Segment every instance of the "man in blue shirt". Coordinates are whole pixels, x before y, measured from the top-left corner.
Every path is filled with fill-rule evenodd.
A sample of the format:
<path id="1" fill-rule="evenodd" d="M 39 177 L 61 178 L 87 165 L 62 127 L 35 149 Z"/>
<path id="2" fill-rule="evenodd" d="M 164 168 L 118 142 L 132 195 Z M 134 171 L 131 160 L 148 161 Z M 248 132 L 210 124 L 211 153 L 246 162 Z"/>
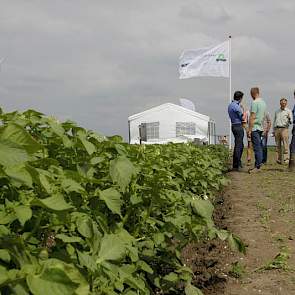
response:
<path id="1" fill-rule="evenodd" d="M 236 91 L 234 94 L 233 101 L 229 104 L 228 108 L 228 112 L 231 122 L 232 128 L 232 132 L 234 136 L 235 142 L 234 141 L 233 163 L 233 170 L 238 171 L 241 166 L 241 159 L 243 151 L 244 146 L 243 142 L 244 134 L 244 129 L 242 125 L 243 117 L 243 110 L 240 104 L 242 100 L 244 94 L 240 91 Z"/>
<path id="2" fill-rule="evenodd" d="M 292 137 L 290 145 L 290 152 L 289 169 L 291 171 L 295 171 L 295 104 L 292 111 L 293 115 L 293 124 L 292 133 Z M 294 100 L 295 98 L 295 89 L 294 91 Z"/>

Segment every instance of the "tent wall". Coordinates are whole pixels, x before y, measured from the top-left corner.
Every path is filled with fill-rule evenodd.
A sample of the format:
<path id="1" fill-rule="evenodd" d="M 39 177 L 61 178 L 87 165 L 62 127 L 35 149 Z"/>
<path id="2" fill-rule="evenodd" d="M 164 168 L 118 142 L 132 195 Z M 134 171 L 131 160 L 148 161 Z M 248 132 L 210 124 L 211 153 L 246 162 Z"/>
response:
<path id="1" fill-rule="evenodd" d="M 200 116 L 194 115 L 184 110 L 180 107 L 171 105 L 167 105 L 166 107 L 159 109 L 153 109 L 149 112 L 144 112 L 136 116 L 131 116 L 129 120 L 130 136 L 130 143 L 139 143 L 139 125 L 142 123 L 146 123 L 159 122 L 159 140 L 168 140 L 172 138 L 176 138 L 176 122 L 194 122 L 196 125 L 196 134 L 202 136 L 207 137 L 208 133 L 208 127 L 209 117 L 200 114 Z"/>

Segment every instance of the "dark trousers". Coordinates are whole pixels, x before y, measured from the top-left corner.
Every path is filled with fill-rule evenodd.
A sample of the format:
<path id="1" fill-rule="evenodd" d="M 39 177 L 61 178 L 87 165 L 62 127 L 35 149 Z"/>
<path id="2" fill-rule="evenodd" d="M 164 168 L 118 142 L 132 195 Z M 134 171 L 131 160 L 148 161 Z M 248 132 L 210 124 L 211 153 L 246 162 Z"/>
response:
<path id="1" fill-rule="evenodd" d="M 251 136 L 252 143 L 255 156 L 255 167 L 259 169 L 261 166 L 263 162 L 263 152 L 262 135 L 262 131 L 254 130 L 256 131 L 252 131 Z"/>
<path id="2" fill-rule="evenodd" d="M 292 137 L 290 145 L 290 157 L 291 155 L 291 154 L 295 154 L 295 126 L 293 126 L 292 133 Z"/>
<path id="3" fill-rule="evenodd" d="M 232 132 L 234 136 L 234 143 L 233 162 L 233 168 L 237 168 L 241 167 L 241 159 L 243 151 L 244 146 L 243 142 L 244 134 L 244 129 L 241 124 L 234 124 L 236 125 L 232 125 Z"/>
<path id="4" fill-rule="evenodd" d="M 266 135 L 267 136 L 262 136 L 262 140 L 263 154 L 262 163 L 264 163 L 264 165 L 267 161 L 267 146 L 268 136 Z"/>

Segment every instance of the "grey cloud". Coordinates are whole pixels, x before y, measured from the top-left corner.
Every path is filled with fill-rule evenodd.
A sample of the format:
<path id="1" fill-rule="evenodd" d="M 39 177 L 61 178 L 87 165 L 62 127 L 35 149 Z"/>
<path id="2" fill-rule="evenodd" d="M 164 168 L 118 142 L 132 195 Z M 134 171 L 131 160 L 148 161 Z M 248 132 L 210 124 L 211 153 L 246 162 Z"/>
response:
<path id="1" fill-rule="evenodd" d="M 241 0 L 201 1 L 152 0 L 148 1 L 129 0 L 123 1 L 80 0 L 74 1 L 13 1 L 3 0 L 1 4 L 0 19 L 0 56 L 8 56 L 0 72 L 0 85 L 1 105 L 8 110 L 34 108 L 60 118 L 69 118 L 88 128 L 108 134 L 120 133 L 127 139 L 127 116 L 165 102 L 177 103 L 180 96 L 195 101 L 198 111 L 209 115 L 216 120 L 219 134 L 228 130 L 226 108 L 228 101 L 228 83 L 227 79 L 199 78 L 179 81 L 177 69 L 179 56 L 182 50 L 208 46 L 224 41 L 229 34 L 233 34 L 233 90 L 240 89 L 244 91 L 247 104 L 250 105 L 249 88 L 254 85 L 258 85 L 267 99 L 271 111 L 277 107 L 277 99 L 282 95 L 287 96 L 293 91 L 292 80 L 295 63 L 293 56 L 294 41 L 291 37 L 290 28 L 294 27 L 295 19 L 288 16 L 293 8 L 292 1 L 277 2 L 273 0 L 256 1 L 252 0 L 246 2 Z"/>
<path id="2" fill-rule="evenodd" d="M 230 20 L 231 18 L 230 14 L 228 12 L 221 3 L 220 1 L 216 1 L 208 0 L 206 1 L 198 1 L 201 3 L 197 3 L 194 1 L 189 1 L 189 3 L 185 4 L 180 11 L 179 15 L 184 18 L 186 19 L 190 19 L 209 22 L 216 24 L 226 22 Z"/>
<path id="3" fill-rule="evenodd" d="M 246 63 L 252 62 L 259 63 L 264 63 L 268 61 L 272 61 L 272 59 L 275 59 L 278 53 L 275 48 L 268 44 L 263 40 L 259 38 L 255 37 L 243 36 L 239 36 L 234 38 L 232 42 L 233 52 L 232 51 L 233 58 L 233 62 Z"/>

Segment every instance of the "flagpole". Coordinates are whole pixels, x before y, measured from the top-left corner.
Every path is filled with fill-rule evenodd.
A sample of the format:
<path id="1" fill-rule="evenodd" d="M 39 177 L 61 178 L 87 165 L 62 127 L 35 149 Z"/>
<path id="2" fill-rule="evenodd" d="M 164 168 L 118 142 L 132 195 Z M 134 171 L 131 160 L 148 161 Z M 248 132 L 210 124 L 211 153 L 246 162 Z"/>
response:
<path id="1" fill-rule="evenodd" d="M 229 37 L 229 103 L 231 103 L 232 99 L 232 86 L 231 63 L 231 34 Z M 229 120 L 229 148 L 231 151 L 232 143 L 231 126 L 231 120 Z"/>

